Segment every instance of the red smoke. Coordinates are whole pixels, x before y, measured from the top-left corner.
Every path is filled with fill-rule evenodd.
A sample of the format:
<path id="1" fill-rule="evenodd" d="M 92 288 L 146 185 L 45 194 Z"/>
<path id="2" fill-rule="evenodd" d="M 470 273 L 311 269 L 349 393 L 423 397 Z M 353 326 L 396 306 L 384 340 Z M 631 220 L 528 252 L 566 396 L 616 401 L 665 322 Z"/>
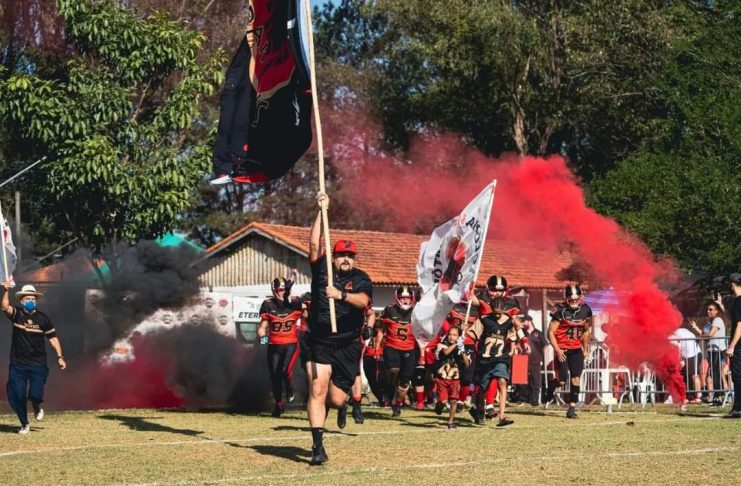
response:
<path id="1" fill-rule="evenodd" d="M 488 239 L 523 239 L 556 249 L 567 245 L 573 253 L 590 265 L 597 280 L 624 295 L 620 322 L 611 326 L 607 343 L 611 350 L 611 360 L 634 368 L 643 362 L 651 363 L 675 399 L 684 398 L 684 384 L 681 378 L 678 352 L 666 339 L 681 323 L 681 315 L 658 286 L 661 281 L 673 280 L 673 265 L 657 261 L 645 245 L 620 227 L 616 222 L 587 207 L 582 189 L 562 157 L 554 156 L 546 158 L 509 156 L 499 160 L 489 158 L 463 144 L 459 138 L 448 135 L 414 140 L 403 161 L 365 148 L 353 149 L 375 129 L 369 124 L 357 129 L 345 126 L 329 133 L 342 133 L 344 138 L 332 141 L 334 166 L 343 178 L 343 186 L 339 188 L 361 214 L 383 216 L 382 230 L 426 232 L 458 213 L 491 179 L 498 179 Z"/>

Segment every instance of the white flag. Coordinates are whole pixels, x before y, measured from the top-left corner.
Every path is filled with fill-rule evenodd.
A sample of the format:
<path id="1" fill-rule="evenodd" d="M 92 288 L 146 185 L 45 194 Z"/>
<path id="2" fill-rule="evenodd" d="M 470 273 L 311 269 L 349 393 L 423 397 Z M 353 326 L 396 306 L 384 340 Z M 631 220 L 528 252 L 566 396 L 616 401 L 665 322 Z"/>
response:
<path id="1" fill-rule="evenodd" d="M 417 279 L 425 294 L 415 306 L 412 317 L 414 335 L 421 347 L 425 345 L 438 333 L 443 321 L 456 303 L 461 301 L 466 291 L 472 287 L 477 277 L 483 250 L 496 184 L 493 180 L 459 215 L 434 230 L 430 239 L 421 245 L 420 255 L 417 266 Z"/>
<path id="2" fill-rule="evenodd" d="M 3 261 L 0 261 L 0 282 L 5 280 L 7 278 L 11 279 L 16 267 L 16 250 L 12 240 L 12 235 L 9 223 L 0 212 L 0 223 L 2 243 L 2 249 L 5 255 L 3 258 L 7 261 L 7 277 L 5 274 L 5 265 Z"/>

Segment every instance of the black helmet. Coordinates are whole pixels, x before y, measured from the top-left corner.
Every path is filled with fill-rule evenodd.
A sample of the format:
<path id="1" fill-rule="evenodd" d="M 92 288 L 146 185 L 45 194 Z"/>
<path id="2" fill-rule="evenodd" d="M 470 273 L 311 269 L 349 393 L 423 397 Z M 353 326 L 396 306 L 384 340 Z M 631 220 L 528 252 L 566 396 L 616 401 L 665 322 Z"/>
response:
<path id="1" fill-rule="evenodd" d="M 506 278 L 502 276 L 492 275 L 487 281 L 487 286 L 488 290 L 493 292 L 498 291 L 505 291 L 508 286 Z"/>
<path id="2" fill-rule="evenodd" d="M 568 305 L 573 308 L 577 308 L 582 305 L 583 292 L 580 286 L 576 285 L 567 285 L 564 290 L 564 297 Z"/>

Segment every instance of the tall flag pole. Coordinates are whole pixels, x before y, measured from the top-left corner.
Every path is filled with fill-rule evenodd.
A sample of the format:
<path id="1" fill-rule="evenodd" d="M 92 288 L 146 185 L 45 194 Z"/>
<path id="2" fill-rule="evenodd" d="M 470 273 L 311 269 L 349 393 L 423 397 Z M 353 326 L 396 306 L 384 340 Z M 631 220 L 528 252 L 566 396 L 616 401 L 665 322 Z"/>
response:
<path id="1" fill-rule="evenodd" d="M 460 214 L 434 230 L 429 240 L 421 245 L 417 269 L 418 282 L 424 291 L 424 295 L 414 309 L 412 316 L 413 332 L 422 349 L 438 333 L 443 321 L 455 305 L 463 300 L 466 293 L 475 284 L 480 267 L 494 196 L 496 181 L 491 181 L 464 209 Z"/>
<path id="2" fill-rule="evenodd" d="M 310 75 L 311 89 L 314 119 L 316 128 L 319 174 L 319 179 L 320 193 L 326 194 L 325 175 L 325 164 L 324 160 L 322 128 L 319 107 L 315 63 L 315 55 L 313 35 L 313 27 L 310 0 L 304 0 L 304 7 L 306 11 L 306 30 L 308 34 Z M 321 208 L 322 218 L 322 223 L 324 230 L 325 258 L 327 266 L 328 282 L 330 286 L 334 282 L 332 265 L 331 260 L 331 248 L 328 215 L 326 206 Z M 329 299 L 331 326 L 333 334 L 337 332 L 335 307 L 334 299 Z"/>

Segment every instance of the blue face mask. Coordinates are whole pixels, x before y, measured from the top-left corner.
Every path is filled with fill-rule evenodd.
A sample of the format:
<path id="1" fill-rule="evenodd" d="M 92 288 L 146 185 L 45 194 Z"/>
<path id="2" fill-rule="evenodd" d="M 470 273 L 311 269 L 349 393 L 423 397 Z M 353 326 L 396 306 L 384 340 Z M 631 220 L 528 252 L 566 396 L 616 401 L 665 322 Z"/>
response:
<path id="1" fill-rule="evenodd" d="M 32 300 L 28 300 L 23 303 L 23 307 L 27 310 L 25 311 L 31 312 L 35 310 L 36 308 L 36 302 Z"/>

